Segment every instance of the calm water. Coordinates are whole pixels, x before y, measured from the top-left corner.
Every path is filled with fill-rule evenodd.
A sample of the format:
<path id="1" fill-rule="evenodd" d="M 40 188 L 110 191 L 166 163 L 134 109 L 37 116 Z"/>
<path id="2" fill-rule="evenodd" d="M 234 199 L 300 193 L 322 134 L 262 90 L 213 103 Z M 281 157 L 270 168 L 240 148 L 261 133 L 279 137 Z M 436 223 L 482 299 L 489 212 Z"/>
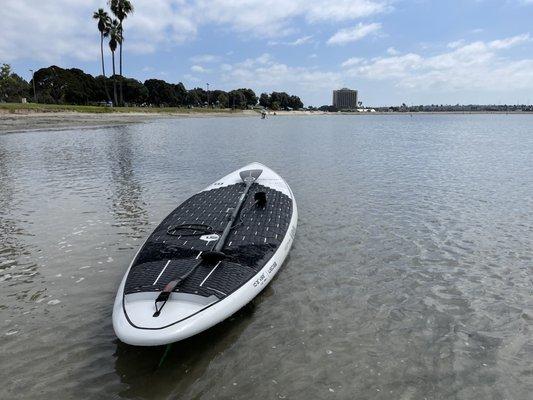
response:
<path id="1" fill-rule="evenodd" d="M 112 128 L 0 135 L 0 399 L 72 398 L 199 399 L 279 399 L 531 399 L 533 378 L 533 116 L 346 116 L 255 118 L 179 119 Z M 165 348 L 136 348 L 118 342 L 112 330 L 111 315 L 115 289 L 140 243 L 174 206 L 225 174 L 251 161 L 266 163 L 286 178 L 296 195 L 300 216 L 296 240 L 289 258 L 271 285 L 252 303 L 229 320 L 196 337 L 173 346 L 159 367 Z"/>

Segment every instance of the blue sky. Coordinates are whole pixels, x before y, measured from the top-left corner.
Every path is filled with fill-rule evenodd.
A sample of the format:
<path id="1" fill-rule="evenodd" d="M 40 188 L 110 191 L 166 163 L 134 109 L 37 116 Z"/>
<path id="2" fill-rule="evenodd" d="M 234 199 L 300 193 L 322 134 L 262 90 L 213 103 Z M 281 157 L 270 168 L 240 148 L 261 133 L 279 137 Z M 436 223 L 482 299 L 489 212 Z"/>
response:
<path id="1" fill-rule="evenodd" d="M 485 103 L 533 103 L 533 0 L 455 0 L 441 1 L 419 0 L 213 0 L 209 1 L 163 0 L 132 0 L 136 10 L 125 23 L 125 75 L 139 79 L 158 78 L 173 82 L 182 82 L 189 88 L 198 86 L 225 89 L 249 86 L 257 92 L 283 90 L 299 95 L 307 106 L 331 103 L 331 90 L 345 86 L 358 89 L 365 105 Z M 95 75 L 100 73 L 99 52 L 99 35 L 91 15 L 96 8 L 106 6 L 106 0 L 2 0 L 0 18 L 3 28 L 0 37 L 0 62 L 11 63 L 16 72 L 28 79 L 28 69 L 55 64 L 64 67 L 77 67 Z M 112 69 L 107 56 L 107 70 Z"/>

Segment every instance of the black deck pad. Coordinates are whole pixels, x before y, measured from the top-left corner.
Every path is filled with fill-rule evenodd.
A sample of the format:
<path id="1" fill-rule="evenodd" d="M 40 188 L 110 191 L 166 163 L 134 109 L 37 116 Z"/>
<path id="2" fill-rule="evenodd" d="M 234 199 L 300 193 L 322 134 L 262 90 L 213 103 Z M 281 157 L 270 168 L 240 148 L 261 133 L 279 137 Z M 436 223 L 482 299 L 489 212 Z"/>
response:
<path id="1" fill-rule="evenodd" d="M 240 214 L 240 220 L 235 225 L 227 241 L 223 251 L 228 257 L 218 264 L 203 263 L 188 278 L 178 285 L 175 291 L 206 296 L 214 295 L 223 298 L 239 288 L 261 270 L 277 249 L 286 235 L 292 214 L 292 200 L 286 195 L 278 191 L 255 183 L 251 188 Z M 210 226 L 218 233 L 222 232 L 232 210 L 244 190 L 245 184 L 236 184 L 198 193 L 187 200 L 179 206 L 156 228 L 139 253 L 127 277 L 124 293 L 151 292 L 160 292 L 168 282 L 185 273 L 199 262 L 199 252 L 210 250 L 214 243 L 200 240 L 200 236 L 174 236 L 167 233 L 169 227 L 184 224 L 201 224 Z M 255 192 L 266 192 L 267 202 L 263 208 L 254 203 Z"/>

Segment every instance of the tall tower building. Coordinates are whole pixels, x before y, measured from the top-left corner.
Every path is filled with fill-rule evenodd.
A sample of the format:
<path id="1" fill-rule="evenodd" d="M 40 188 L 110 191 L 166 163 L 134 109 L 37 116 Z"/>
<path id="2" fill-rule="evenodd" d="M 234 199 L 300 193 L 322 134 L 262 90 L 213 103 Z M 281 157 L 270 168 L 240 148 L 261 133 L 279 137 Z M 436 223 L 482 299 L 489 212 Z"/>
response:
<path id="1" fill-rule="evenodd" d="M 347 109 L 353 110 L 357 108 L 358 94 L 357 90 L 353 90 L 346 88 L 341 88 L 343 89 L 333 91 L 333 106 L 340 110 L 349 110 Z"/>

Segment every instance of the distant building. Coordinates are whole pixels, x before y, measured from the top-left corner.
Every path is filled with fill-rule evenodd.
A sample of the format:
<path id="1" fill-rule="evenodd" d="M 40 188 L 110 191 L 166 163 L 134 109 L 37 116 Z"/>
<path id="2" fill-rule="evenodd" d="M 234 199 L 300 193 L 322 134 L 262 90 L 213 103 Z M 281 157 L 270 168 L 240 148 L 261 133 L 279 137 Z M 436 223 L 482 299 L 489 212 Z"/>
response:
<path id="1" fill-rule="evenodd" d="M 341 88 L 343 89 L 333 91 L 333 106 L 340 110 L 349 110 L 347 109 L 355 110 L 358 106 L 358 90 L 353 90 L 346 88 Z"/>

